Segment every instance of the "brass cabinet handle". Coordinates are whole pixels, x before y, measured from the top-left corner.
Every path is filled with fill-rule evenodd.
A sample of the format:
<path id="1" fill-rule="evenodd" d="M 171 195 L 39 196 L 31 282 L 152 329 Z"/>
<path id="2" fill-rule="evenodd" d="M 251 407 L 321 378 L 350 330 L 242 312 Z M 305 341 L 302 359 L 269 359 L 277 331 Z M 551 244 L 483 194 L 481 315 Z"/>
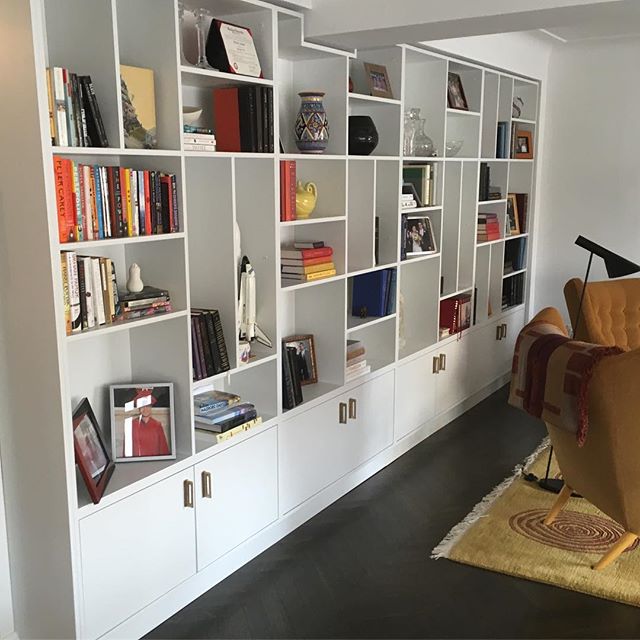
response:
<path id="1" fill-rule="evenodd" d="M 446 369 L 446 353 L 445 355 L 444 353 L 439 355 L 439 364 L 440 370 L 445 371 Z"/>
<path id="2" fill-rule="evenodd" d="M 192 508 L 194 507 L 194 503 L 193 482 L 189 480 L 184 480 L 183 485 L 183 491 L 184 507 Z"/>
<path id="3" fill-rule="evenodd" d="M 349 398 L 349 418 L 352 419 L 356 419 L 357 417 L 357 400 L 353 398 Z"/>
<path id="4" fill-rule="evenodd" d="M 496 325 L 496 340 L 500 341 L 501 339 L 502 341 L 502 325 L 498 325 L 497 327 Z"/>
<path id="5" fill-rule="evenodd" d="M 340 424 L 346 424 L 347 422 L 347 404 L 344 402 L 340 402 L 339 405 L 339 420 Z"/>
<path id="6" fill-rule="evenodd" d="M 201 477 L 202 489 L 202 498 L 212 498 L 212 486 L 211 473 L 207 471 L 202 471 Z"/>
<path id="7" fill-rule="evenodd" d="M 440 371 L 440 359 L 438 356 L 434 356 L 433 359 L 433 370 L 432 372 L 437 375 Z"/>
<path id="8" fill-rule="evenodd" d="M 502 337 L 506 339 L 507 337 L 507 331 L 508 325 L 505 323 L 502 325 L 503 329 Z"/>

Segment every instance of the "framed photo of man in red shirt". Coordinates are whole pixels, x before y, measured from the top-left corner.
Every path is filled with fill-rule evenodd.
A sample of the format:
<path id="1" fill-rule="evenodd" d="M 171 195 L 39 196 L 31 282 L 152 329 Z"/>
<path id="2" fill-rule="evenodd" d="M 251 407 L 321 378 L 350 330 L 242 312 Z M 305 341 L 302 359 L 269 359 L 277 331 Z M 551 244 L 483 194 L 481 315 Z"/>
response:
<path id="1" fill-rule="evenodd" d="M 175 433 L 172 383 L 147 383 L 130 385 L 110 385 L 111 409 L 111 435 L 113 456 L 116 462 L 171 459 L 176 459 Z"/>

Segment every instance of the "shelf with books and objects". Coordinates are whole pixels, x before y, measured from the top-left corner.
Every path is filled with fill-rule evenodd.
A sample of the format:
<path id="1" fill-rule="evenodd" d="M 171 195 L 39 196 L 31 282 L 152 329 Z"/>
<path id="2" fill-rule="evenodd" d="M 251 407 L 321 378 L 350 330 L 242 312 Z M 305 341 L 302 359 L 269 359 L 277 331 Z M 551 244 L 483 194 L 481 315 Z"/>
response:
<path id="1" fill-rule="evenodd" d="M 322 224 L 320 233 L 316 227 L 304 227 L 281 228 L 280 271 L 281 288 L 304 284 L 310 284 L 344 274 L 345 265 L 344 246 L 344 221 Z M 321 241 L 319 233 L 326 239 Z"/>
<path id="2" fill-rule="evenodd" d="M 460 333 L 471 327 L 472 317 L 472 291 L 469 290 L 448 296 L 440 300 L 439 316 L 439 339 L 443 340 Z"/>
<path id="3" fill-rule="evenodd" d="M 396 321 L 396 314 L 360 327 L 355 327 L 347 332 L 347 357 L 345 365 L 345 384 L 368 374 L 393 365 L 396 360 L 396 338 L 397 334 Z M 364 354 L 360 353 L 364 348 Z M 360 354 L 353 352 L 357 350 Z"/>
<path id="4" fill-rule="evenodd" d="M 347 306 L 348 310 L 347 323 L 347 331 L 395 314 L 397 299 L 397 269 L 389 268 L 380 269 L 349 278 L 347 282 Z"/>

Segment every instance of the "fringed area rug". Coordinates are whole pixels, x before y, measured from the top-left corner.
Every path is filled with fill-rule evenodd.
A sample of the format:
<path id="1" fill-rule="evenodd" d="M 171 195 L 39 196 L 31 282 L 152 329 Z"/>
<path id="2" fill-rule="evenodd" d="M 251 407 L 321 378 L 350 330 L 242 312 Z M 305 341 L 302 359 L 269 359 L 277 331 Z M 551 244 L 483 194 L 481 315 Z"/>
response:
<path id="1" fill-rule="evenodd" d="M 544 477 L 548 455 L 548 441 L 545 441 L 524 464 L 516 467 L 514 474 L 485 497 L 462 522 L 455 526 L 432 552 L 432 558 L 447 558 L 454 561 L 518 577 L 553 585 L 607 599 L 640 607 L 640 551 L 636 551 L 638 541 L 613 564 L 601 571 L 595 571 L 590 568 L 624 533 L 622 528 L 582 498 L 571 498 L 553 524 L 545 527 L 543 521 L 556 498 L 555 494 L 540 489 L 536 483 L 526 481 L 523 477 L 526 471 Z M 559 473 L 554 461 L 552 465 L 551 478 Z"/>

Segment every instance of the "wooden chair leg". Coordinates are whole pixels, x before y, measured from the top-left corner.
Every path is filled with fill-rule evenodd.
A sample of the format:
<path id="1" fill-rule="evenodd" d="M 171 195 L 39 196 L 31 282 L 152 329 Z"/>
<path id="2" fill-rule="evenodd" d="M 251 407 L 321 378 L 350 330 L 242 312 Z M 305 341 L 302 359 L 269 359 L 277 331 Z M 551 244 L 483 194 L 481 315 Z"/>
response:
<path id="1" fill-rule="evenodd" d="M 605 568 L 615 561 L 639 536 L 630 532 L 625 532 L 620 539 L 592 568 L 596 570 L 601 570 Z"/>
<path id="2" fill-rule="evenodd" d="M 566 503 L 572 494 L 572 489 L 565 483 L 560 492 L 556 501 L 549 512 L 544 521 L 544 525 L 549 525 L 553 523 L 557 516 L 564 507 Z"/>

